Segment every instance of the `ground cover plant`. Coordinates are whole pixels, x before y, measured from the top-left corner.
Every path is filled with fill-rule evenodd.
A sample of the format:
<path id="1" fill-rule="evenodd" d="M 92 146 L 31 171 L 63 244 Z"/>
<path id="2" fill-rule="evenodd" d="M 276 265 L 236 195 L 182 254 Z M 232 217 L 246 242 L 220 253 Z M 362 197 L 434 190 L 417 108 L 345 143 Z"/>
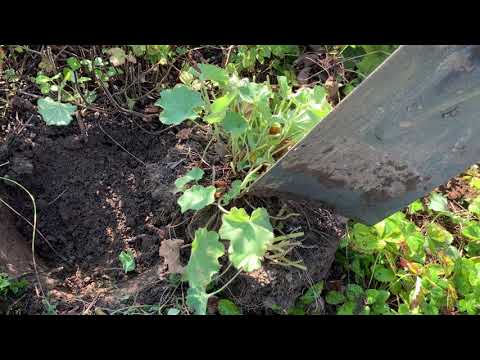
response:
<path id="1" fill-rule="evenodd" d="M 61 260 L 62 267 L 36 295 L 34 290 L 41 268 L 16 277 L 0 275 L 0 294 L 6 313 L 159 314 L 165 315 L 196 314 L 236 315 L 253 313 L 292 315 L 319 314 L 359 315 L 424 314 L 478 314 L 480 303 L 480 218 L 480 175 L 476 166 L 407 208 L 371 227 L 348 221 L 343 235 L 334 228 L 340 243 L 333 264 L 320 276 L 300 254 L 314 253 L 306 244 L 313 222 L 319 226 L 336 216 L 324 209 L 312 209 L 321 219 L 302 214 L 305 209 L 280 200 L 276 204 L 245 195 L 254 181 L 299 141 L 397 48 L 393 45 L 231 45 L 177 46 L 173 45 L 45 46 L 1 45 L 0 50 L 0 103 L 2 144 L 0 150 L 0 171 L 6 190 L 0 192 L 1 201 L 16 211 L 20 233 L 31 239 L 46 268 Z M 276 291 L 275 270 L 287 285 L 291 299 L 281 306 L 269 295 L 256 300 L 255 306 L 245 300 L 249 291 Z M 12 185 L 7 186 L 8 178 L 25 184 L 39 198 L 38 225 L 28 219 L 33 209 Z M 84 193 L 76 193 L 82 178 L 71 178 L 92 173 Z M 87 152 L 82 163 L 69 168 L 81 151 Z M 108 304 L 106 290 L 121 294 Z M 52 235 L 43 233 L 50 226 L 62 229 Z M 37 171 L 46 174 L 42 183 L 36 182 Z M 80 200 L 96 205 L 83 210 Z M 95 216 L 80 222 L 87 210 Z M 98 172 L 108 167 L 108 178 Z M 141 286 L 142 292 L 129 290 Z"/>

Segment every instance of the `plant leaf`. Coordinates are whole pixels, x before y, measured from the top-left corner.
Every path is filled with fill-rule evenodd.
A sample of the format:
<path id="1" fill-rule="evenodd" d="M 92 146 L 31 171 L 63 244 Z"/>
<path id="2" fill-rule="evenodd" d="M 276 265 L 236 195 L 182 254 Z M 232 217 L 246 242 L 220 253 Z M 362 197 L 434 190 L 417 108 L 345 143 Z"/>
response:
<path id="1" fill-rule="evenodd" d="M 218 272 L 220 268 L 218 258 L 224 254 L 224 247 L 220 241 L 217 233 L 213 231 L 209 231 L 205 228 L 200 228 L 195 233 L 195 237 L 192 243 L 191 253 L 189 261 L 185 269 L 185 276 L 188 281 L 191 288 L 205 289 L 210 282 L 214 274 Z"/>
<path id="2" fill-rule="evenodd" d="M 345 300 L 345 296 L 341 293 L 337 291 L 333 290 L 334 291 L 329 291 L 326 296 L 325 301 L 329 304 L 333 305 L 337 305 L 343 303 Z"/>
<path id="3" fill-rule="evenodd" d="M 230 111 L 227 111 L 225 117 L 223 121 L 223 128 L 233 136 L 239 136 L 243 134 L 248 128 L 248 123 L 246 119 L 238 113 Z"/>
<path id="4" fill-rule="evenodd" d="M 274 237 L 273 230 L 267 210 L 263 208 L 258 208 L 254 210 L 251 216 L 242 208 L 239 209 L 235 207 L 230 210 L 229 214 L 224 214 L 222 220 L 222 225 L 219 231 L 220 237 L 223 239 L 230 240 L 229 253 L 229 258 L 233 265 L 238 269 L 242 269 L 248 272 L 253 271 L 261 267 L 261 259 L 265 254 L 270 244 L 272 244 Z"/>
<path id="5" fill-rule="evenodd" d="M 215 196 L 216 188 L 213 186 L 204 187 L 200 185 L 195 185 L 185 191 L 182 196 L 177 201 L 181 208 L 181 212 L 183 213 L 189 210 L 199 210 L 211 204 L 215 201 Z"/>
<path id="6" fill-rule="evenodd" d="M 47 125 L 62 126 L 69 125 L 73 119 L 71 115 L 76 111 L 77 107 L 71 104 L 66 104 L 59 102 L 55 101 L 49 97 L 44 98 L 40 98 L 38 101 L 38 110 Z"/>
<path id="7" fill-rule="evenodd" d="M 477 222 L 473 222 L 473 221 L 468 223 L 466 227 L 464 227 L 462 231 L 462 235 L 472 240 L 476 241 L 480 241 L 480 224 Z"/>
<path id="8" fill-rule="evenodd" d="M 204 175 L 204 170 L 200 169 L 201 168 L 193 167 L 187 174 L 182 177 L 178 178 L 175 182 L 176 191 L 183 191 L 186 184 L 190 183 L 192 181 L 197 181 L 202 179 Z"/>
<path id="9" fill-rule="evenodd" d="M 300 301 L 305 305 L 309 305 L 312 304 L 315 300 L 319 298 L 322 291 L 323 291 L 324 283 L 325 282 L 321 281 L 310 287 L 304 295 L 300 297 Z"/>
<path id="10" fill-rule="evenodd" d="M 478 197 L 477 197 L 470 203 L 468 207 L 468 211 L 478 216 L 480 216 L 480 196 Z"/>
<path id="11" fill-rule="evenodd" d="M 439 243 L 444 243 L 451 244 L 453 240 L 453 235 L 441 226 L 435 223 L 429 223 L 427 226 L 427 236 L 434 241 L 438 242 Z"/>
<path id="12" fill-rule="evenodd" d="M 222 315 L 241 315 L 241 311 L 239 309 L 231 300 L 227 299 L 220 299 L 218 303 L 218 310 L 221 316 Z"/>
<path id="13" fill-rule="evenodd" d="M 188 119 L 194 120 L 198 115 L 196 110 L 204 106 L 204 103 L 200 94 L 200 93 L 187 87 L 184 85 L 179 84 L 172 89 L 163 90 L 160 94 L 160 99 L 155 104 L 155 106 L 163 107 L 163 111 L 161 112 L 159 117 L 161 122 L 167 125 L 177 125 Z"/>
<path id="14" fill-rule="evenodd" d="M 190 287 L 187 291 L 187 295 L 186 302 L 189 307 L 193 310 L 196 315 L 206 315 L 207 306 L 209 297 L 203 288 L 194 288 Z"/>
<path id="15" fill-rule="evenodd" d="M 124 272 L 127 273 L 134 270 L 135 268 L 135 259 L 133 254 L 131 250 L 126 250 L 128 251 L 122 251 L 119 256 L 119 259 L 122 265 Z"/>
<path id="16" fill-rule="evenodd" d="M 418 212 L 423 211 L 424 207 L 422 202 L 419 198 L 412 203 L 408 207 L 411 214 L 414 214 Z"/>
<path id="17" fill-rule="evenodd" d="M 204 81 L 205 80 L 209 80 L 217 82 L 221 84 L 224 84 L 228 82 L 229 78 L 228 74 L 224 69 L 214 65 L 208 64 L 199 64 L 198 67 L 199 67 L 201 72 L 200 75 L 200 80 Z"/>
<path id="18" fill-rule="evenodd" d="M 180 310 L 176 308 L 169 308 L 167 312 L 167 315 L 178 315 L 180 314 Z"/>
<path id="19" fill-rule="evenodd" d="M 230 190 L 226 193 L 224 195 L 222 199 L 222 203 L 225 207 L 227 205 L 233 200 L 240 195 L 241 191 L 241 187 L 242 181 L 240 180 L 236 180 L 232 182 Z"/>
<path id="20" fill-rule="evenodd" d="M 384 267 L 385 266 L 377 266 L 374 273 L 374 277 L 377 281 L 387 283 L 391 282 L 395 279 L 395 275 L 393 271 Z"/>
<path id="21" fill-rule="evenodd" d="M 435 192 L 431 194 L 430 198 L 430 202 L 428 206 L 428 208 L 434 211 L 439 212 L 449 212 L 447 199 L 445 197 L 438 193 Z"/>
<path id="22" fill-rule="evenodd" d="M 124 50 L 120 48 L 116 47 L 117 48 L 111 48 L 106 51 L 106 53 L 110 55 L 109 59 L 112 65 L 116 67 L 124 64 L 126 60 L 126 54 Z"/>

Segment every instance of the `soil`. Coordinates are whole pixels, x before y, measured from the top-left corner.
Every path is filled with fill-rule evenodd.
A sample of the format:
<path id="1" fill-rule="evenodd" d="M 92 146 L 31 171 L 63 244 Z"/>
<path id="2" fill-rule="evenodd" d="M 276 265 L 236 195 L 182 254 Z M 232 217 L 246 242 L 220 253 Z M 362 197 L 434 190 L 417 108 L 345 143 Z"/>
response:
<path id="1" fill-rule="evenodd" d="M 171 187 L 175 180 L 193 166 L 202 166 L 198 154 L 202 153 L 208 139 L 203 129 L 197 127 L 191 132 L 183 127 L 166 131 L 159 126 L 148 133 L 128 118 L 120 117 L 110 119 L 99 117 L 84 118 L 82 122 L 83 132 L 77 121 L 66 127 L 48 127 L 35 114 L 19 135 L 15 135 L 1 155 L 10 163 L 0 168 L 0 176 L 9 176 L 28 188 L 36 199 L 39 235 L 36 239 L 35 246 L 38 261 L 48 269 L 49 279 L 42 285 L 60 314 L 92 313 L 96 307 L 111 310 L 134 304 L 157 304 L 172 300 L 174 293 L 182 296 L 186 289 L 171 284 L 158 251 L 162 240 L 166 238 L 184 239 L 187 244 L 191 242 L 189 223 L 192 215 L 180 213 Z M 292 254 L 292 259 L 302 259 L 308 271 L 303 271 L 266 262 L 264 267 L 256 272 L 239 276 L 221 296 L 230 298 L 238 304 L 244 313 L 270 313 L 271 303 L 288 310 L 304 290 L 326 276 L 331 265 L 344 224 L 332 211 L 288 201 L 288 211 L 301 214 L 284 222 L 284 232 L 304 231 L 306 236 Z M 31 219 L 32 203 L 16 186 L 0 185 L 0 196 L 27 218 Z M 17 312 L 31 314 L 45 311 L 32 285 L 29 294 L 15 304 Z M 9 214 L 9 222 L 18 234 L 16 241 L 23 243 L 23 257 L 27 256 L 24 245 L 30 243 L 32 227 L 19 217 Z M 130 248 L 136 256 L 136 270 L 128 275 L 123 273 L 118 257 L 121 251 Z M 283 206 L 282 202 L 275 200 L 250 199 L 252 203 L 264 205 L 273 214 Z M 206 160 L 222 168 L 222 157 L 215 156 L 213 147 Z M 189 251 L 188 246 L 180 252 L 183 265 L 188 261 Z M 5 246 L 4 231 L 0 231 L 0 251 Z M 30 270 L 29 275 L 33 285 L 35 281 Z"/>

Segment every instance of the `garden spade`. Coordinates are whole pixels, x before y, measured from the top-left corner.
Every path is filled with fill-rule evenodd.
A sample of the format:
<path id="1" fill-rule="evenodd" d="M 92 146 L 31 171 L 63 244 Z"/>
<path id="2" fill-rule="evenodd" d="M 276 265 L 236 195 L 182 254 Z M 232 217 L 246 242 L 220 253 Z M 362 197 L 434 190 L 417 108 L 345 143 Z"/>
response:
<path id="1" fill-rule="evenodd" d="M 263 195 L 303 199 L 322 203 L 335 209 L 342 215 L 370 225 L 378 222 L 436 188 L 480 160 L 480 46 L 456 45 L 436 45 L 432 46 L 401 46 L 375 71 L 371 74 L 301 141 L 287 153 L 251 187 L 251 192 Z"/>

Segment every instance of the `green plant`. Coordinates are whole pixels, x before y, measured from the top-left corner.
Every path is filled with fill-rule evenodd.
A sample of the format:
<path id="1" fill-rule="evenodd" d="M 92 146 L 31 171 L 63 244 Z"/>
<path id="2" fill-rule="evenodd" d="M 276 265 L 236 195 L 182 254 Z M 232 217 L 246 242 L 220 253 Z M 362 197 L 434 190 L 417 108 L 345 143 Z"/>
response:
<path id="1" fill-rule="evenodd" d="M 420 201 L 416 201 L 407 208 L 411 214 L 425 213 L 433 217 L 420 228 L 403 213 L 398 212 L 373 226 L 367 226 L 356 223 L 350 225 L 348 233 L 341 245 L 343 249 L 338 255 L 347 270 L 353 272 L 353 283 L 348 285 L 346 295 L 332 292 L 327 295 L 327 303 L 342 305 L 336 310 L 340 314 L 358 313 L 363 314 L 420 314 L 459 313 L 478 314 L 480 310 L 480 265 L 477 245 L 480 240 L 480 224 L 475 220 L 471 220 L 471 216 L 476 214 L 478 198 L 470 199 L 469 212 L 461 215 L 450 212 L 447 199 L 438 193 L 433 192 L 425 209 Z M 450 222 L 459 228 L 458 234 L 455 236 L 443 226 L 436 221 Z M 457 236 L 463 236 L 462 242 L 456 241 Z M 357 289 L 354 297 L 349 289 Z"/>
<path id="2" fill-rule="evenodd" d="M 198 314 L 205 314 L 208 298 L 219 291 L 208 294 L 206 290 L 220 267 L 218 258 L 224 255 L 224 250 L 218 238 L 229 241 L 228 256 L 230 263 L 238 270 L 237 275 L 242 271 L 254 271 L 260 267 L 262 259 L 267 258 L 281 265 L 304 267 L 299 263 L 286 259 L 286 254 L 297 244 L 289 241 L 304 234 L 298 233 L 276 237 L 266 209 L 257 208 L 250 215 L 242 208 L 233 207 L 229 210 L 222 208 L 241 195 L 255 179 L 259 172 L 272 165 L 281 154 L 304 136 L 331 110 L 322 87 L 292 92 L 285 77 L 278 77 L 279 89 L 275 93 L 268 82 L 260 84 L 228 74 L 226 70 L 210 64 L 200 64 L 200 72 L 188 71 L 192 76 L 184 79 L 184 84 L 169 90 L 162 91 L 156 105 L 163 109 L 159 116 L 161 123 L 178 125 L 187 119 L 197 121 L 200 117 L 213 128 L 214 136 L 211 141 L 226 142 L 230 150 L 230 164 L 235 176 L 242 178 L 233 181 L 230 189 L 217 201 L 217 207 L 223 212 L 222 223 L 218 233 L 202 228 L 195 233 L 190 260 L 184 278 L 190 285 L 187 295 L 187 303 Z M 216 187 L 212 185 L 204 186 L 197 183 L 204 177 L 203 170 L 195 168 L 175 182 L 176 192 L 182 193 L 178 200 L 182 213 L 190 210 L 199 211 L 215 202 Z M 191 182 L 197 182 L 193 186 L 187 187 Z"/>
<path id="3" fill-rule="evenodd" d="M 27 285 L 28 287 L 28 282 L 24 279 L 13 279 L 9 278 L 6 274 L 1 274 L 0 272 L 0 297 L 3 297 L 9 295 L 7 294 L 18 295 Z"/>
<path id="4" fill-rule="evenodd" d="M 127 273 L 132 271 L 135 270 L 135 257 L 133 253 L 129 248 L 128 250 L 124 251 L 121 252 L 119 256 L 119 260 L 122 265 L 124 272 Z"/>

